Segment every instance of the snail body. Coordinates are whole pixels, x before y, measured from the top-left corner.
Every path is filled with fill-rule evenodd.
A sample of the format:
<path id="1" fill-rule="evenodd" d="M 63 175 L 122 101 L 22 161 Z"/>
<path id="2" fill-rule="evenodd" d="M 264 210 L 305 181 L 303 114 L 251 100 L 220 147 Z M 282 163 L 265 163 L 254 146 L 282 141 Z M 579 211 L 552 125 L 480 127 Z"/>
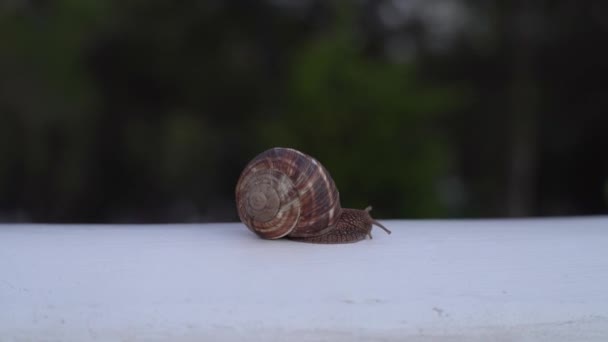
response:
<path id="1" fill-rule="evenodd" d="M 236 186 L 236 201 L 239 218 L 248 228 L 259 236 L 266 239 L 276 239 L 284 237 L 303 242 L 320 243 L 347 243 L 359 241 L 371 236 L 372 225 L 377 225 L 389 233 L 391 232 L 373 219 L 369 213 L 371 206 L 363 210 L 341 208 L 339 194 L 335 184 L 328 171 L 315 159 L 297 150 L 277 147 L 263 152 L 254 158 L 243 170 Z"/>

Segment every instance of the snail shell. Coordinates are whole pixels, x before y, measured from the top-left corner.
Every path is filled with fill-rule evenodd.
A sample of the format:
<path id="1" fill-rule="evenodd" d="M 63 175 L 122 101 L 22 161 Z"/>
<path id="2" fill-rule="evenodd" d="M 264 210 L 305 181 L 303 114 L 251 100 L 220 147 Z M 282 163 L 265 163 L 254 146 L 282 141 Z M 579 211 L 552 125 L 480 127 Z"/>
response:
<path id="1" fill-rule="evenodd" d="M 342 243 L 359 241 L 370 235 L 372 225 L 377 225 L 391 233 L 369 215 L 370 207 L 365 210 L 341 209 L 337 187 L 327 170 L 314 158 L 294 149 L 277 147 L 268 150 L 255 157 L 243 170 L 236 186 L 236 200 L 238 214 L 241 220 L 248 228 L 259 236 L 266 239 L 277 239 L 286 236 L 294 240 L 317 243 Z"/>
<path id="2" fill-rule="evenodd" d="M 315 159 L 296 150 L 287 148 L 273 148 L 262 153 L 256 157 L 245 167 L 237 184 L 236 191 L 236 198 L 239 217 L 250 229 L 261 237 L 269 239 L 277 239 L 288 235 L 292 237 L 305 237 L 321 235 L 330 230 L 336 223 L 341 211 L 338 191 L 333 180 L 325 168 Z"/>

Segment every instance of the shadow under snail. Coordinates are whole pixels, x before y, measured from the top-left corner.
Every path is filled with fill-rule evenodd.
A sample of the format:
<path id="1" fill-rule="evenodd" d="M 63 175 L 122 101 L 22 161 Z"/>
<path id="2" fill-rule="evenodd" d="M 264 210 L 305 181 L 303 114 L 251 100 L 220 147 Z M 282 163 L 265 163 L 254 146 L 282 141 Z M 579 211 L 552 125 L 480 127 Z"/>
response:
<path id="1" fill-rule="evenodd" d="M 333 180 L 327 171 L 317 160 L 295 149 L 276 147 L 263 152 L 250 161 L 242 172 L 236 186 L 236 202 L 239 218 L 249 229 L 264 239 L 275 239 L 286 237 L 293 240 L 312 243 L 332 244 L 357 242 L 371 236 L 372 225 L 378 226 L 389 234 L 389 230 L 371 217 L 369 206 L 364 210 L 341 208 L 338 191 Z"/>

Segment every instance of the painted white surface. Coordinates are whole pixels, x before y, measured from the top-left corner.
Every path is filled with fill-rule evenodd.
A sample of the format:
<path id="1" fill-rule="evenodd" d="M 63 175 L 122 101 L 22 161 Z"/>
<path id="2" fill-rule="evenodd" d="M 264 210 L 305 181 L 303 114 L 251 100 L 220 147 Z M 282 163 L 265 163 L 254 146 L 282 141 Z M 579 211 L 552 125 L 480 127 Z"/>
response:
<path id="1" fill-rule="evenodd" d="M 0 341 L 539 341 L 608 341 L 608 217 L 592 218 L 533 220 L 383 221 L 394 233 L 389 236 L 377 229 L 374 239 L 347 245 L 316 245 L 285 241 L 265 241 L 257 238 L 240 224 L 96 226 L 78 225 L 0 225 Z"/>

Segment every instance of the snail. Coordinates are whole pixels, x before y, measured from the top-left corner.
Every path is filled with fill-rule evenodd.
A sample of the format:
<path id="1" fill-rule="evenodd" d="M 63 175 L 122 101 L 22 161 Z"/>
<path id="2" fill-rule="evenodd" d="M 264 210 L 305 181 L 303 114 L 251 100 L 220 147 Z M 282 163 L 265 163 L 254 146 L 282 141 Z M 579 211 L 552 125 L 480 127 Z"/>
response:
<path id="1" fill-rule="evenodd" d="M 371 236 L 372 225 L 378 226 L 389 234 L 389 230 L 370 216 L 371 206 L 363 210 L 341 208 L 337 187 L 326 169 L 317 160 L 295 149 L 276 147 L 263 152 L 250 161 L 242 172 L 236 186 L 236 202 L 239 218 L 248 228 L 260 237 L 266 239 L 275 239 L 286 237 L 293 240 L 312 243 L 350 243 L 359 241 Z"/>

